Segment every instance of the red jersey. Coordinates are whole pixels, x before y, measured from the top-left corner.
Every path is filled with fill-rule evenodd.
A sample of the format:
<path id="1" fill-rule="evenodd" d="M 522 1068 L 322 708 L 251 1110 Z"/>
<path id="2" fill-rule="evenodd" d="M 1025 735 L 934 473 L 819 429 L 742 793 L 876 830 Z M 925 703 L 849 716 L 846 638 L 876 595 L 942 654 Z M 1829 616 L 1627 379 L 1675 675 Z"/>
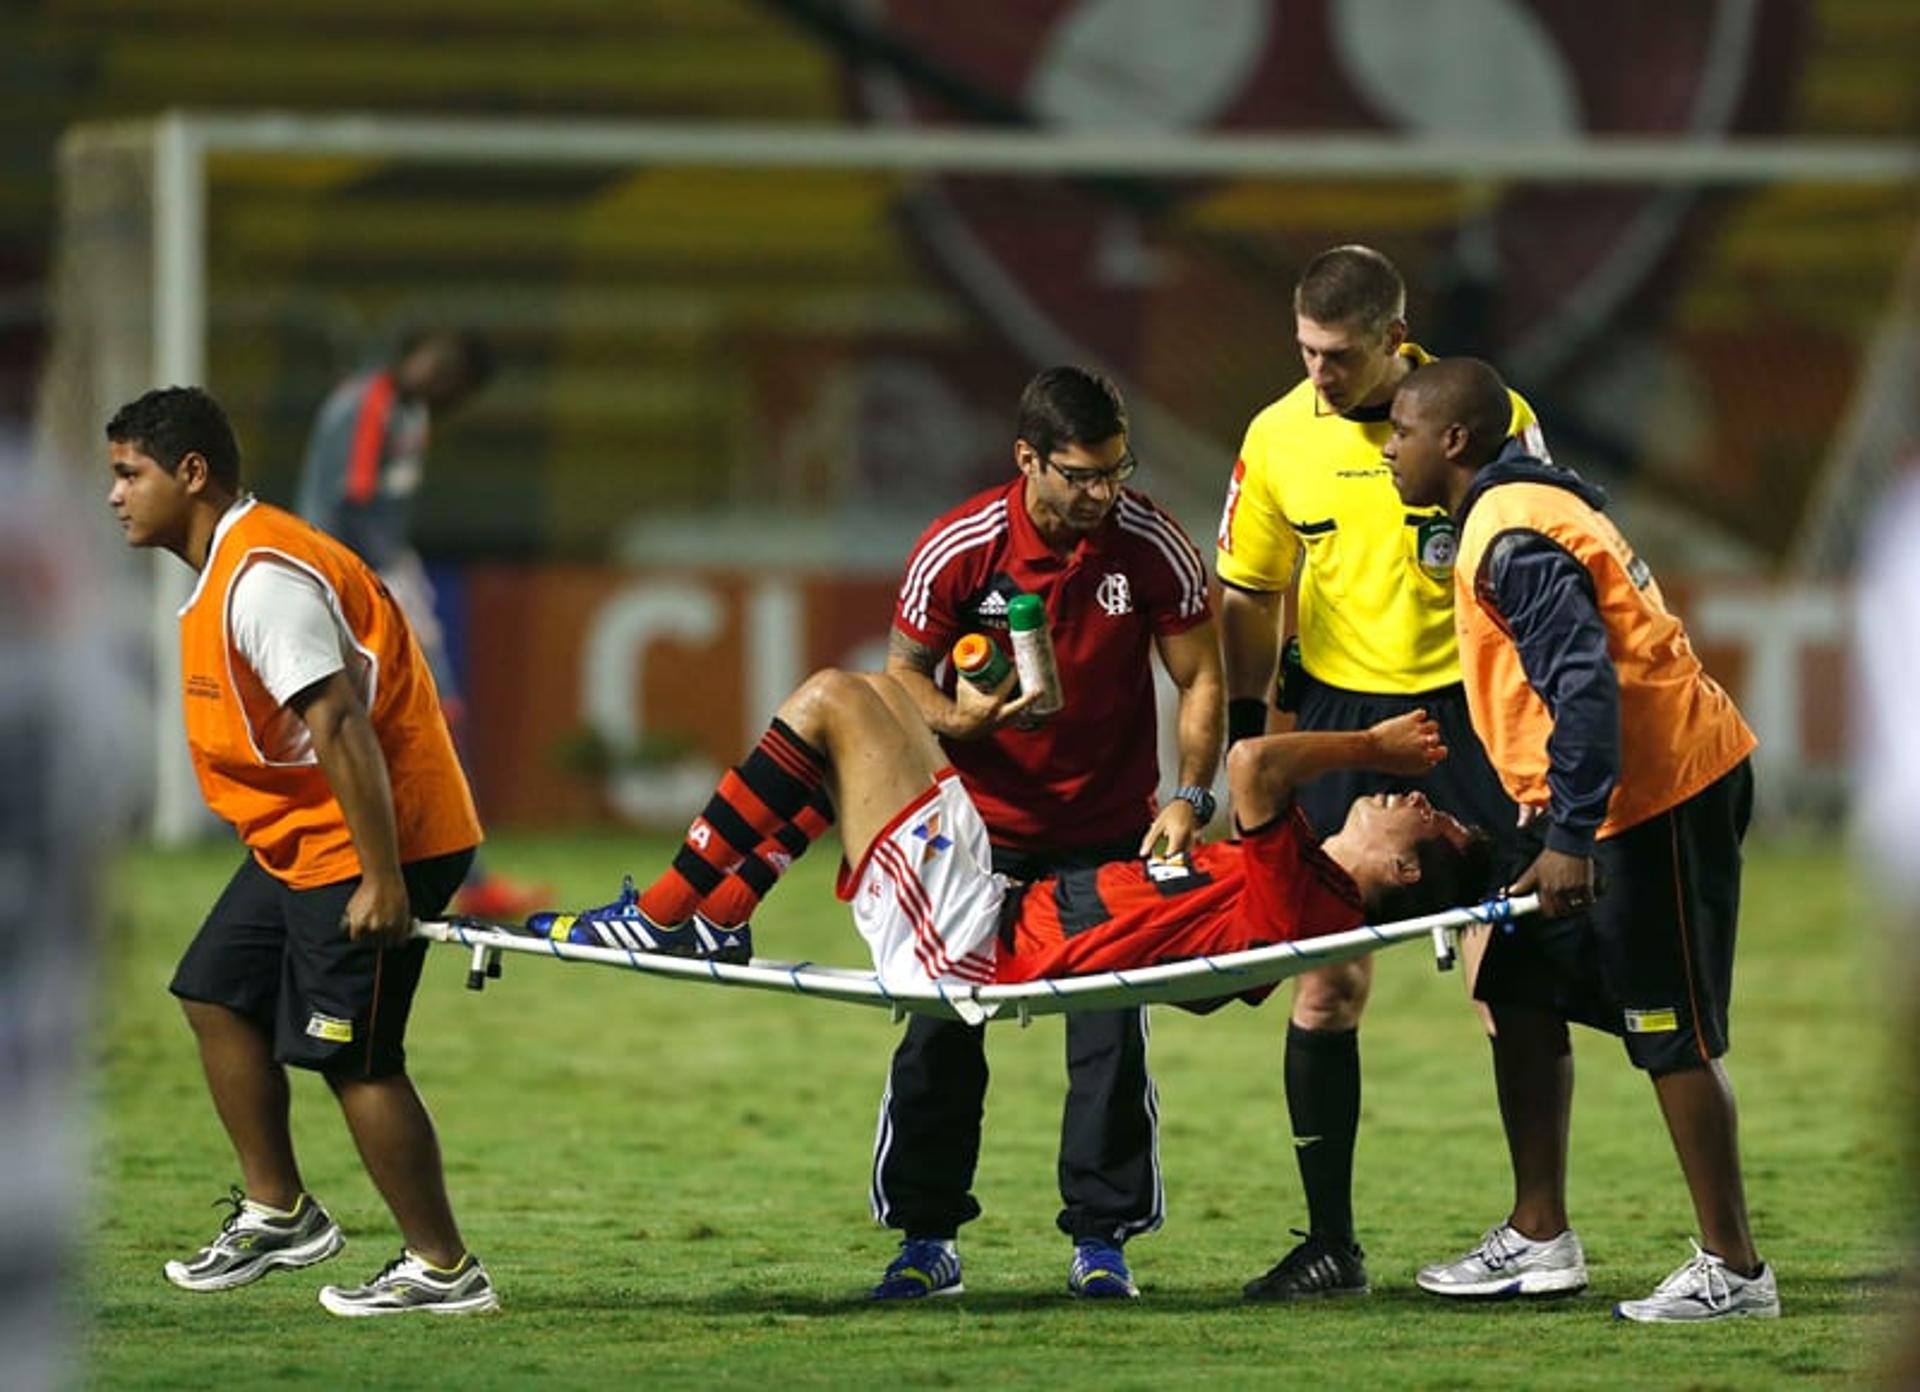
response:
<path id="1" fill-rule="evenodd" d="M 1066 708 L 1037 730 L 1002 729 L 986 739 L 946 742 L 946 751 L 987 823 L 993 844 L 1014 849 L 1059 849 L 1138 837 L 1152 821 L 1158 772 L 1151 647 L 1155 638 L 1188 630 L 1211 616 L 1206 573 L 1194 546 L 1180 525 L 1142 494 L 1125 488 L 1102 525 L 1062 556 L 1041 537 L 1024 505 L 1024 476 L 983 493 L 935 520 L 910 554 L 893 621 L 903 634 L 941 654 L 968 631 L 989 635 L 1010 655 L 1006 605 L 1016 594 L 1033 593 L 1043 598 L 1057 657 Z M 951 695 L 955 678 L 949 668 L 943 687 Z"/>
<path id="2" fill-rule="evenodd" d="M 1297 807 L 1237 842 L 1204 843 L 1180 859 L 1118 861 L 1037 881 L 1025 890 L 1014 924 L 1011 951 L 1004 944 L 996 960 L 995 980 L 1007 983 L 1144 967 L 1351 930 L 1366 920 L 1360 893 L 1350 876 L 1322 850 L 1303 813 Z M 1262 999 L 1272 986 L 1244 994 L 1250 1000 Z"/>

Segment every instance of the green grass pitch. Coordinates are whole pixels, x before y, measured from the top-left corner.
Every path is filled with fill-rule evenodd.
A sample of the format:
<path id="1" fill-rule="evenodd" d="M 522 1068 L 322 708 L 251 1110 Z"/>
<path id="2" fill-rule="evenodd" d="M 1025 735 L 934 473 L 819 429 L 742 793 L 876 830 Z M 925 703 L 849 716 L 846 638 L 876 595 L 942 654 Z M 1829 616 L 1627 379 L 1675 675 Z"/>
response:
<path id="1" fill-rule="evenodd" d="M 1594 1285 L 1585 1297 L 1546 1305 L 1446 1307 L 1413 1288 L 1415 1266 L 1459 1251 L 1505 1214 L 1510 1190 L 1484 1046 L 1455 975 L 1439 975 L 1419 945 L 1385 953 L 1362 1039 L 1366 1088 L 1355 1199 L 1377 1293 L 1368 1299 L 1294 1308 L 1243 1305 L 1238 1287 L 1285 1251 L 1302 1216 L 1279 1075 L 1285 995 L 1254 1011 L 1237 1005 L 1205 1019 L 1156 1008 L 1152 1057 L 1160 1092 L 1167 1226 L 1128 1248 L 1145 1298 L 1121 1307 L 1078 1305 L 1063 1294 L 1069 1247 L 1053 1228 L 1062 1039 L 1058 1020 L 991 1026 L 992 1085 L 978 1191 L 987 1214 L 961 1234 L 968 1294 L 908 1308 L 868 1308 L 859 1300 L 894 1248 L 867 1215 L 867 1175 L 877 1100 L 896 1033 L 883 1012 L 516 957 L 481 995 L 464 990 L 465 954 L 433 949 L 409 1036 L 414 1073 L 438 1122 L 459 1217 L 502 1290 L 504 1313 L 487 1319 L 335 1321 L 314 1303 L 320 1284 L 363 1279 L 397 1251 L 398 1240 L 318 1079 L 295 1076 L 295 1125 L 306 1177 L 350 1234 L 346 1252 L 329 1265 L 213 1296 L 168 1287 L 159 1266 L 206 1239 L 236 1168 L 205 1095 L 188 1032 L 165 988 L 172 963 L 239 856 L 226 846 L 128 856 L 118 868 L 102 978 L 90 1221 L 81 1289 L 88 1387 L 940 1386 L 1158 1388 L 1177 1386 L 1729 1388 L 1856 1384 L 1875 1371 L 1897 1326 L 1896 1274 L 1903 1256 L 1908 1068 L 1890 1033 L 1889 958 L 1843 856 L 1834 847 L 1756 846 L 1750 856 L 1729 1065 L 1740 1097 L 1749 1196 L 1760 1246 L 1778 1269 L 1786 1318 L 1703 1329 L 1639 1328 L 1610 1320 L 1611 1301 L 1642 1294 L 1685 1256 L 1692 1215 L 1649 1088 L 1607 1038 L 1579 1035 L 1571 1194 Z M 554 883 L 569 904 L 609 899 L 623 870 L 650 873 L 668 849 L 657 839 L 506 837 L 491 847 L 495 865 Z M 762 954 L 854 965 L 862 948 L 831 888 L 831 847 L 799 864 L 755 925 Z"/>

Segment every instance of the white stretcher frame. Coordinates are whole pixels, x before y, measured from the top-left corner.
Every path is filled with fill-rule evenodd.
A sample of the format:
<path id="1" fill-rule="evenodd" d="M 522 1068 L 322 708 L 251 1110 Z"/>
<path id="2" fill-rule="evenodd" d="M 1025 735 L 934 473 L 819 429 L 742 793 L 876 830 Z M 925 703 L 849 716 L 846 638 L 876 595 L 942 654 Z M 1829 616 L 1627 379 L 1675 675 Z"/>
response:
<path id="1" fill-rule="evenodd" d="M 435 920 L 416 923 L 415 936 L 471 949 L 468 985 L 475 990 L 500 973 L 502 952 L 526 953 L 572 962 L 626 968 L 650 976 L 796 994 L 826 1000 L 888 1008 L 896 1021 L 909 1012 L 977 1024 L 1011 1016 L 1025 1025 L 1033 1016 L 1155 1003 L 1174 1003 L 1227 996 L 1390 946 L 1426 937 L 1433 943 L 1439 968 L 1453 965 L 1453 933 L 1478 926 L 1504 925 L 1538 910 L 1537 895 L 1515 899 L 1494 898 L 1480 904 L 1397 922 L 1228 954 L 1201 957 L 1135 969 L 1004 985 L 934 984 L 912 991 L 887 989 L 872 970 L 760 959 L 737 965 L 623 949 L 558 942 L 471 920 Z"/>

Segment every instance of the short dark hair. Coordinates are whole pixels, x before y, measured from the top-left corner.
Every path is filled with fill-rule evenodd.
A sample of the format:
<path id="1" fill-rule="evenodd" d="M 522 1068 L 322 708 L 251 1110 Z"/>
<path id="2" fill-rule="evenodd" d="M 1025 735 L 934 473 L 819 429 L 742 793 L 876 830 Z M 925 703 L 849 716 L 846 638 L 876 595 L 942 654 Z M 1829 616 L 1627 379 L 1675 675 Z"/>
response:
<path id="1" fill-rule="evenodd" d="M 1044 369 L 1029 382 L 1021 397 L 1016 433 L 1045 460 L 1065 444 L 1096 445 L 1128 432 L 1127 412 L 1119 390 L 1105 375 L 1080 367 L 1063 365 Z"/>
<path id="2" fill-rule="evenodd" d="M 1418 367 L 1405 377 L 1397 391 L 1411 393 L 1416 401 L 1469 431 L 1468 464 L 1478 467 L 1497 457 L 1511 433 L 1513 408 L 1507 385 L 1494 367 L 1479 359 L 1464 356 L 1437 360 Z"/>
<path id="3" fill-rule="evenodd" d="M 118 409 L 105 429 L 108 442 L 133 445 L 171 474 L 177 471 L 182 458 L 195 452 L 206 458 L 212 480 L 230 492 L 239 490 L 241 456 L 231 424 L 218 402 L 202 388 L 176 386 L 151 390 Z"/>
<path id="4" fill-rule="evenodd" d="M 430 343 L 445 346 L 459 362 L 463 379 L 469 392 L 477 391 L 491 381 L 496 371 L 496 360 L 493 348 L 487 339 L 472 331 L 441 328 L 424 328 L 411 331 L 403 336 L 393 358 L 395 364 L 410 356 L 414 351 Z"/>
<path id="5" fill-rule="evenodd" d="M 1358 324 L 1373 336 L 1383 334 L 1390 323 L 1405 316 L 1406 293 L 1403 278 L 1390 260 L 1380 252 L 1362 245 L 1344 245 L 1322 252 L 1309 263 L 1295 286 L 1293 305 L 1296 314 L 1325 325 Z"/>
<path id="6" fill-rule="evenodd" d="M 1458 846 L 1447 836 L 1435 835 L 1418 842 L 1415 850 L 1422 874 L 1415 883 L 1391 887 L 1377 895 L 1367 914 L 1369 923 L 1394 923 L 1482 901 L 1494 888 L 1494 846 L 1491 837 L 1482 829 L 1472 827 L 1466 844 Z"/>

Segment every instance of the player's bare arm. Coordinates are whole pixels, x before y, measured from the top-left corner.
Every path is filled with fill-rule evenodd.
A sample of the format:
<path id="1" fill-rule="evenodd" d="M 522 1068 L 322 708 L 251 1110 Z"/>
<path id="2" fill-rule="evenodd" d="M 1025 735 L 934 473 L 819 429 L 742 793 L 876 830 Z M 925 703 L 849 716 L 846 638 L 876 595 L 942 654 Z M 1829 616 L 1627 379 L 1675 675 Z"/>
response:
<path id="1" fill-rule="evenodd" d="M 1315 777 L 1340 769 L 1354 768 L 1407 777 L 1420 777 L 1448 756 L 1437 725 L 1424 710 L 1414 710 L 1356 732 L 1285 732 L 1242 742 L 1228 755 L 1238 813 L 1246 824 L 1255 825 L 1291 803 L 1298 788 Z M 1259 806 L 1249 805 L 1248 793 L 1256 795 Z"/>
<path id="2" fill-rule="evenodd" d="M 1177 730 L 1178 756 L 1178 786 L 1210 788 L 1217 770 L 1225 723 L 1225 698 L 1218 634 L 1210 620 L 1178 634 L 1158 636 L 1155 641 L 1161 663 L 1178 691 Z M 1173 797 L 1164 804 L 1142 842 L 1141 854 L 1149 854 L 1163 842 L 1168 854 L 1180 854 L 1197 842 L 1203 825 L 1192 803 Z"/>
<path id="3" fill-rule="evenodd" d="M 962 682 L 957 699 L 949 699 L 934 682 L 933 675 L 944 655 L 896 628 L 890 630 L 886 672 L 907 692 L 927 726 L 942 738 L 961 740 L 981 738 L 1023 718 L 1038 693 L 1016 696 L 1011 676 L 994 694 L 980 693 Z"/>
<path id="4" fill-rule="evenodd" d="M 344 913 L 343 929 L 354 939 L 368 938 L 380 945 L 397 946 L 405 941 L 412 927 L 411 905 L 402 874 L 393 800 L 386 761 L 366 709 L 345 672 L 340 670 L 299 692 L 288 704 L 309 729 L 316 757 L 339 804 L 362 867 L 362 878 Z"/>

